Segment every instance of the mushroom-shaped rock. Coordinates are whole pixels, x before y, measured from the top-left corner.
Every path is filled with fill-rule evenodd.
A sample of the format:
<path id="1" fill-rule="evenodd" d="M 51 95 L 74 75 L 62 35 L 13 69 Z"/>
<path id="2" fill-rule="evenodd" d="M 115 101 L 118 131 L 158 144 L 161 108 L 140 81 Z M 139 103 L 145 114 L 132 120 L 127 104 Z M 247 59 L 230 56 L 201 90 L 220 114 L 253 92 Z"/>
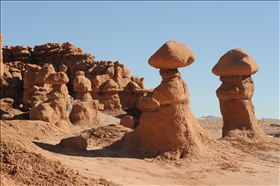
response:
<path id="1" fill-rule="evenodd" d="M 251 75 L 257 72 L 259 68 L 254 59 L 241 49 L 233 49 L 228 52 L 221 57 L 217 64 L 213 67 L 212 72 L 216 75 L 221 76 L 220 79 L 222 82 L 221 86 L 217 89 L 216 94 L 219 99 L 220 106 L 220 110 L 223 117 L 222 137 L 235 137 L 239 136 L 241 139 L 245 136 L 251 139 L 263 141 L 267 141 L 268 137 L 259 125 L 255 116 L 254 106 L 251 99 L 253 95 L 254 89 L 254 84 Z"/>
<path id="2" fill-rule="evenodd" d="M 92 90 L 91 86 L 91 82 L 87 77 L 86 79 L 85 74 L 83 71 L 80 71 L 76 72 L 76 77 L 74 79 L 74 91 L 77 92 L 90 92 Z"/>
<path id="3" fill-rule="evenodd" d="M 183 43 L 172 40 L 171 40 L 162 45 L 150 58 L 148 62 L 150 65 L 156 68 L 169 69 L 173 69 L 187 66 L 194 62 L 195 61 L 195 57 L 193 52 L 184 44 Z"/>
<path id="4" fill-rule="evenodd" d="M 140 110 L 144 111 L 139 118 L 139 124 L 132 132 L 125 134 L 121 140 L 117 141 L 110 146 L 111 148 L 139 156 L 143 158 L 154 158 L 158 156 L 162 158 L 175 159 L 190 157 L 204 157 L 211 150 L 216 143 L 212 136 L 199 125 L 189 106 L 189 96 L 188 89 L 177 68 L 189 65 L 193 62 L 194 58 L 193 53 L 184 45 L 173 41 L 163 45 L 163 46 L 155 55 L 151 57 L 150 65 L 160 69 L 160 74 L 162 78 L 161 84 L 156 88 L 155 88 L 151 99 L 143 98 L 139 103 Z M 155 60 L 152 59 L 156 55 Z"/>
<path id="5" fill-rule="evenodd" d="M 239 76 L 250 75 L 254 74 L 259 70 L 259 66 L 258 65 L 253 58 L 242 49 L 241 48 L 237 48 L 229 51 L 222 56 L 219 60 L 217 64 L 213 67 L 212 71 L 215 75 L 220 76 Z"/>

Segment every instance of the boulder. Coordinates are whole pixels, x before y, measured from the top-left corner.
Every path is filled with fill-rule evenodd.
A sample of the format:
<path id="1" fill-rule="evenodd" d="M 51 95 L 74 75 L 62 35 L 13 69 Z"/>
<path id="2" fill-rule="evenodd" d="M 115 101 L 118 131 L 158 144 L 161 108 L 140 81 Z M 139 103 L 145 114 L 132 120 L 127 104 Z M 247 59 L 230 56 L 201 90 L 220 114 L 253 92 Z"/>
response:
<path id="1" fill-rule="evenodd" d="M 71 137 L 63 139 L 62 139 L 58 145 L 58 146 L 66 148 L 69 148 L 73 150 L 82 151 L 86 151 L 87 146 L 87 144 L 88 146 L 87 141 L 84 137 L 80 136 L 74 136 L 76 137 Z"/>
<path id="2" fill-rule="evenodd" d="M 135 119 L 131 116 L 126 116 L 122 118 L 121 119 L 119 125 L 121 125 L 128 128 L 133 129 L 135 128 Z"/>

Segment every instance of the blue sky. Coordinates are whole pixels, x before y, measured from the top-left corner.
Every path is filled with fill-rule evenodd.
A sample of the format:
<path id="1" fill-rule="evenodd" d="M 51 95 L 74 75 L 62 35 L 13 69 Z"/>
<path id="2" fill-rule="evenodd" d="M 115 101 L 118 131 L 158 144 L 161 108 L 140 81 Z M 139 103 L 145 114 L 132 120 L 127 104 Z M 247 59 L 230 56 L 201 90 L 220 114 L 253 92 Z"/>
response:
<path id="1" fill-rule="evenodd" d="M 158 70 L 148 65 L 148 59 L 164 42 L 171 40 L 176 40 L 185 44 L 194 52 L 196 59 L 192 65 L 178 69 L 188 86 L 191 98 L 191 107 L 196 117 L 211 115 L 220 116 L 219 103 L 215 93 L 220 84 L 219 77 L 211 73 L 212 68 L 223 54 L 234 48 L 242 48 L 253 57 L 260 67 L 259 72 L 252 76 L 255 84 L 255 90 L 253 101 L 257 118 L 279 118 L 279 10 L 279 2 L 236 2 L 217 2 L 201 1 L 195 2 L 185 1 L 172 2 L 165 1 L 161 2 L 157 1 L 152 2 L 142 1 L 133 2 L 125 1 L 97 2 L 99 1 L 85 2 L 64 1 L 60 2 L 17 2 L 1 1 L 1 30 L 4 40 L 3 45 L 22 45 L 33 46 L 51 42 L 58 43 L 69 42 L 95 56 L 97 60 L 108 60 L 115 61 L 119 60 L 132 72 L 130 74 L 145 78 L 145 88 L 155 88 L 161 81 Z"/>

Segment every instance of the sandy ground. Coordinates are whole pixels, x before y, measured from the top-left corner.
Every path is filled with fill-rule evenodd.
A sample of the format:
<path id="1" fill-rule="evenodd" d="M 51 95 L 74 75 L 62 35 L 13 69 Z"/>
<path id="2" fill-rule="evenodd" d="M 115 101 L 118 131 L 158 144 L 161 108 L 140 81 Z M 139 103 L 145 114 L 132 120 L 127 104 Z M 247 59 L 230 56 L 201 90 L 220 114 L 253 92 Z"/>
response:
<path id="1" fill-rule="evenodd" d="M 99 116 L 106 125 L 100 128 L 90 131 L 90 137 L 88 140 L 88 146 L 86 151 L 77 151 L 61 148 L 57 146 L 61 139 L 81 134 L 85 134 L 85 130 L 89 131 L 90 127 L 86 127 L 76 126 L 71 128 L 71 133 L 59 128 L 54 125 L 40 121 L 14 120 L 1 120 L 1 185 L 173 185 L 280 185 L 279 178 L 279 151 L 280 153 L 279 137 L 272 137 L 280 135 L 280 121 L 259 121 L 265 132 L 270 135 L 272 140 L 271 147 L 261 149 L 253 148 L 244 144 L 237 146 L 227 141 L 218 139 L 221 137 L 222 119 L 204 120 L 198 120 L 201 125 L 219 141 L 225 152 L 224 161 L 220 162 L 212 158 L 199 161 L 189 161 L 185 159 L 170 161 L 154 159 L 143 159 L 133 158 L 128 155 L 115 152 L 109 150 L 104 147 L 121 138 L 123 135 L 131 130 L 118 125 L 119 119 L 100 112 Z"/>

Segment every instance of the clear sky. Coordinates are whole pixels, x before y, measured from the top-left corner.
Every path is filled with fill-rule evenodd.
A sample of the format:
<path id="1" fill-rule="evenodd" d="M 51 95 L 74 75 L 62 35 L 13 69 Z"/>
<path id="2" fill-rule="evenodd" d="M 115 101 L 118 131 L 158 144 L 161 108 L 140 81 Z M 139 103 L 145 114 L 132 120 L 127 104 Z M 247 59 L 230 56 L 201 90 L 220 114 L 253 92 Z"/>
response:
<path id="1" fill-rule="evenodd" d="M 67 41 L 95 56 L 97 60 L 108 60 L 115 61 L 119 60 L 132 72 L 130 74 L 145 78 L 145 88 L 154 88 L 160 84 L 161 79 L 158 70 L 148 65 L 148 59 L 162 44 L 170 40 L 174 40 L 184 43 L 194 52 L 196 59 L 194 63 L 187 67 L 179 69 L 183 78 L 188 86 L 191 98 L 191 107 L 196 117 L 211 115 L 220 116 L 219 104 L 215 91 L 220 85 L 219 77 L 211 73 L 212 68 L 223 54 L 234 48 L 241 48 L 251 55 L 260 66 L 260 70 L 252 76 L 255 84 L 255 90 L 253 101 L 257 118 L 279 118 L 279 2 L 264 2 L 258 1 L 254 2 L 222 1 L 215 2 L 203 1 L 194 2 L 186 1 L 171 2 L 165 1 L 156 1 L 152 2 L 144 1 L 117 1 L 105 2 L 91 1 L 79 2 L 71 1 L 53 2 L 33 1 L 27 2 L 1 1 L 1 30 L 4 40 L 3 45 L 26 45 L 31 47 L 47 43 L 61 43 Z"/>

